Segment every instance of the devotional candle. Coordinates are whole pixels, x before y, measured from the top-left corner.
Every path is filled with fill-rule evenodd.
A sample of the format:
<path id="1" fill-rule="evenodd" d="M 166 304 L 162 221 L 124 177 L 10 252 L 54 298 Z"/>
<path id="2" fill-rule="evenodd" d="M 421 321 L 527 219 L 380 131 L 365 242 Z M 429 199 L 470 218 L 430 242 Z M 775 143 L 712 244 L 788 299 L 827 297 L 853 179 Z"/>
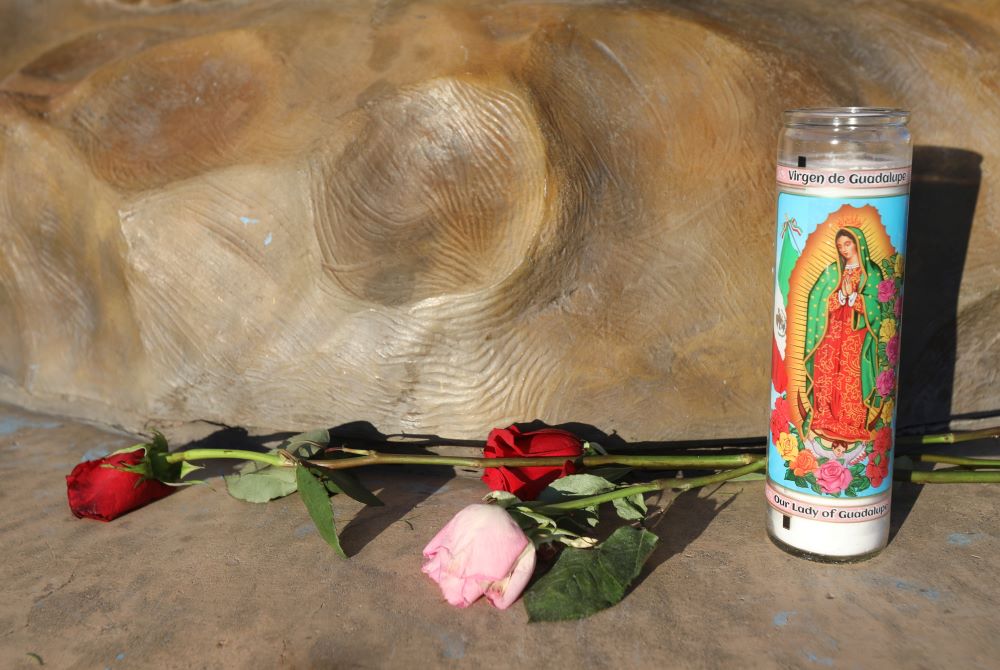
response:
<path id="1" fill-rule="evenodd" d="M 780 548 L 808 558 L 837 561 L 862 560 L 880 551 L 888 541 L 906 232 L 912 151 L 907 112 L 895 109 L 846 107 L 785 111 L 777 158 L 777 218 L 769 440 L 767 460 L 767 533 Z"/>

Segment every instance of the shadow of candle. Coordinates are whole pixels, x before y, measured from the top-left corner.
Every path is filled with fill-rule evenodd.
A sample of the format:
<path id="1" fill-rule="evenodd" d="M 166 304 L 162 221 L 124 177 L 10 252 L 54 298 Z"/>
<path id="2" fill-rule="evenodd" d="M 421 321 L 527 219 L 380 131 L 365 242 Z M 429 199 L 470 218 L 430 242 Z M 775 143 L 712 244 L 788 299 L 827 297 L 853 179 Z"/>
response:
<path id="1" fill-rule="evenodd" d="M 981 181 L 981 154 L 949 147 L 917 146 L 914 150 L 903 308 L 899 396 L 897 426 L 905 429 L 920 427 L 933 429 L 947 423 L 952 416 L 952 403 L 957 345 L 957 318 L 960 287 Z"/>
<path id="2" fill-rule="evenodd" d="M 957 323 L 959 294 L 981 181 L 981 155 L 971 151 L 948 147 L 916 146 L 914 152 L 905 274 L 897 427 L 901 429 L 940 430 L 951 420 L 957 352 Z M 890 542 L 900 530 L 922 491 L 922 484 L 896 483 L 894 490 Z"/>

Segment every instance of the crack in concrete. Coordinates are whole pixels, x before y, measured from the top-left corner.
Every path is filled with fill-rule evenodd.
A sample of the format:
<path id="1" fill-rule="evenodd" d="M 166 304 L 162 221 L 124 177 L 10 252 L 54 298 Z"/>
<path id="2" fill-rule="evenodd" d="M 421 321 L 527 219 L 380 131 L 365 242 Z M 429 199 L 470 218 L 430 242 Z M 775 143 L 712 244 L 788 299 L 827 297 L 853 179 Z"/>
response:
<path id="1" fill-rule="evenodd" d="M 33 607 L 37 605 L 54 594 L 60 591 L 74 580 L 75 576 L 75 571 L 73 571 L 65 582 L 64 582 L 50 591 L 41 595 L 33 601 Z"/>

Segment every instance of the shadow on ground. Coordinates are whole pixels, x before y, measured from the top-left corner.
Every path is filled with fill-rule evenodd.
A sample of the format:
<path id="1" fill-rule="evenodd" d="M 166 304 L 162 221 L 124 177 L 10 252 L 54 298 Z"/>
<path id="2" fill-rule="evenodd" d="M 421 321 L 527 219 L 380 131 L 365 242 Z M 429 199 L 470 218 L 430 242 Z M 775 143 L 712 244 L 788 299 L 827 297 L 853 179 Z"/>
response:
<path id="1" fill-rule="evenodd" d="M 369 490 L 377 491 L 385 506 L 366 506 L 339 531 L 341 545 L 348 555 L 356 554 L 393 524 L 404 519 L 412 510 L 447 484 L 455 476 L 453 468 L 407 467 L 407 474 L 413 476 L 400 486 L 400 479 L 391 477 L 391 469 L 383 467 L 366 467 L 363 472 L 354 471 Z M 465 446 L 482 446 L 481 442 L 462 440 L 451 440 L 432 435 L 388 435 L 381 433 L 369 422 L 360 421 L 329 428 L 331 446 L 346 445 L 360 449 L 369 448 L 425 455 L 432 454 L 426 447 L 432 445 Z M 243 427 L 222 427 L 206 437 L 186 443 L 176 450 L 181 452 L 196 449 L 223 449 L 267 452 L 297 434 L 288 431 L 253 436 Z M 190 476 L 184 481 L 197 481 L 233 474 L 244 461 L 219 459 L 200 461 L 205 467 Z M 385 486 L 391 481 L 395 486 Z"/>
<path id="2" fill-rule="evenodd" d="M 635 590 L 661 565 L 675 556 L 684 552 L 695 540 L 702 535 L 716 517 L 732 504 L 741 493 L 738 493 L 722 501 L 715 500 L 708 494 L 695 490 L 680 492 L 671 500 L 662 513 L 649 520 L 646 525 L 649 530 L 658 536 L 660 540 L 639 577 L 629 590 Z"/>
<path id="3" fill-rule="evenodd" d="M 401 521 L 413 527 L 407 519 L 415 509 L 436 493 L 443 490 L 454 477 L 454 472 L 447 468 L 412 468 L 407 470 L 407 478 L 405 482 L 386 468 L 374 467 L 366 470 L 362 477 L 364 485 L 375 492 L 386 505 L 382 507 L 366 506 L 343 527 L 339 534 L 341 545 L 347 555 L 352 556 L 360 552 L 393 524 Z"/>

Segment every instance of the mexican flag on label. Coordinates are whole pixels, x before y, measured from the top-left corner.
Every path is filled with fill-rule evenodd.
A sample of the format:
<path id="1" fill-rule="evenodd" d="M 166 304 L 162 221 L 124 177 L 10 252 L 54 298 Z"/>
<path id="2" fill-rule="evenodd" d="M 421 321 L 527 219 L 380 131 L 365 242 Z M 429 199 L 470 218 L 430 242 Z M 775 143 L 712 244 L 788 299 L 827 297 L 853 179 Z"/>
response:
<path id="1" fill-rule="evenodd" d="M 793 242 L 792 235 L 793 229 L 797 231 L 797 225 L 793 219 L 789 219 L 783 225 L 783 231 L 780 254 L 776 270 L 776 283 L 780 293 L 782 305 L 786 305 L 790 286 L 790 276 L 800 253 Z"/>
<path id="2" fill-rule="evenodd" d="M 787 374 L 784 362 L 786 347 L 786 338 L 787 318 L 785 309 L 789 291 L 789 279 L 799 254 L 793 242 L 791 234 L 796 225 L 793 219 L 788 219 L 783 225 L 783 233 L 781 237 L 781 246 L 776 271 L 774 302 L 772 352 L 772 381 L 776 391 L 781 394 L 787 387 Z"/>

